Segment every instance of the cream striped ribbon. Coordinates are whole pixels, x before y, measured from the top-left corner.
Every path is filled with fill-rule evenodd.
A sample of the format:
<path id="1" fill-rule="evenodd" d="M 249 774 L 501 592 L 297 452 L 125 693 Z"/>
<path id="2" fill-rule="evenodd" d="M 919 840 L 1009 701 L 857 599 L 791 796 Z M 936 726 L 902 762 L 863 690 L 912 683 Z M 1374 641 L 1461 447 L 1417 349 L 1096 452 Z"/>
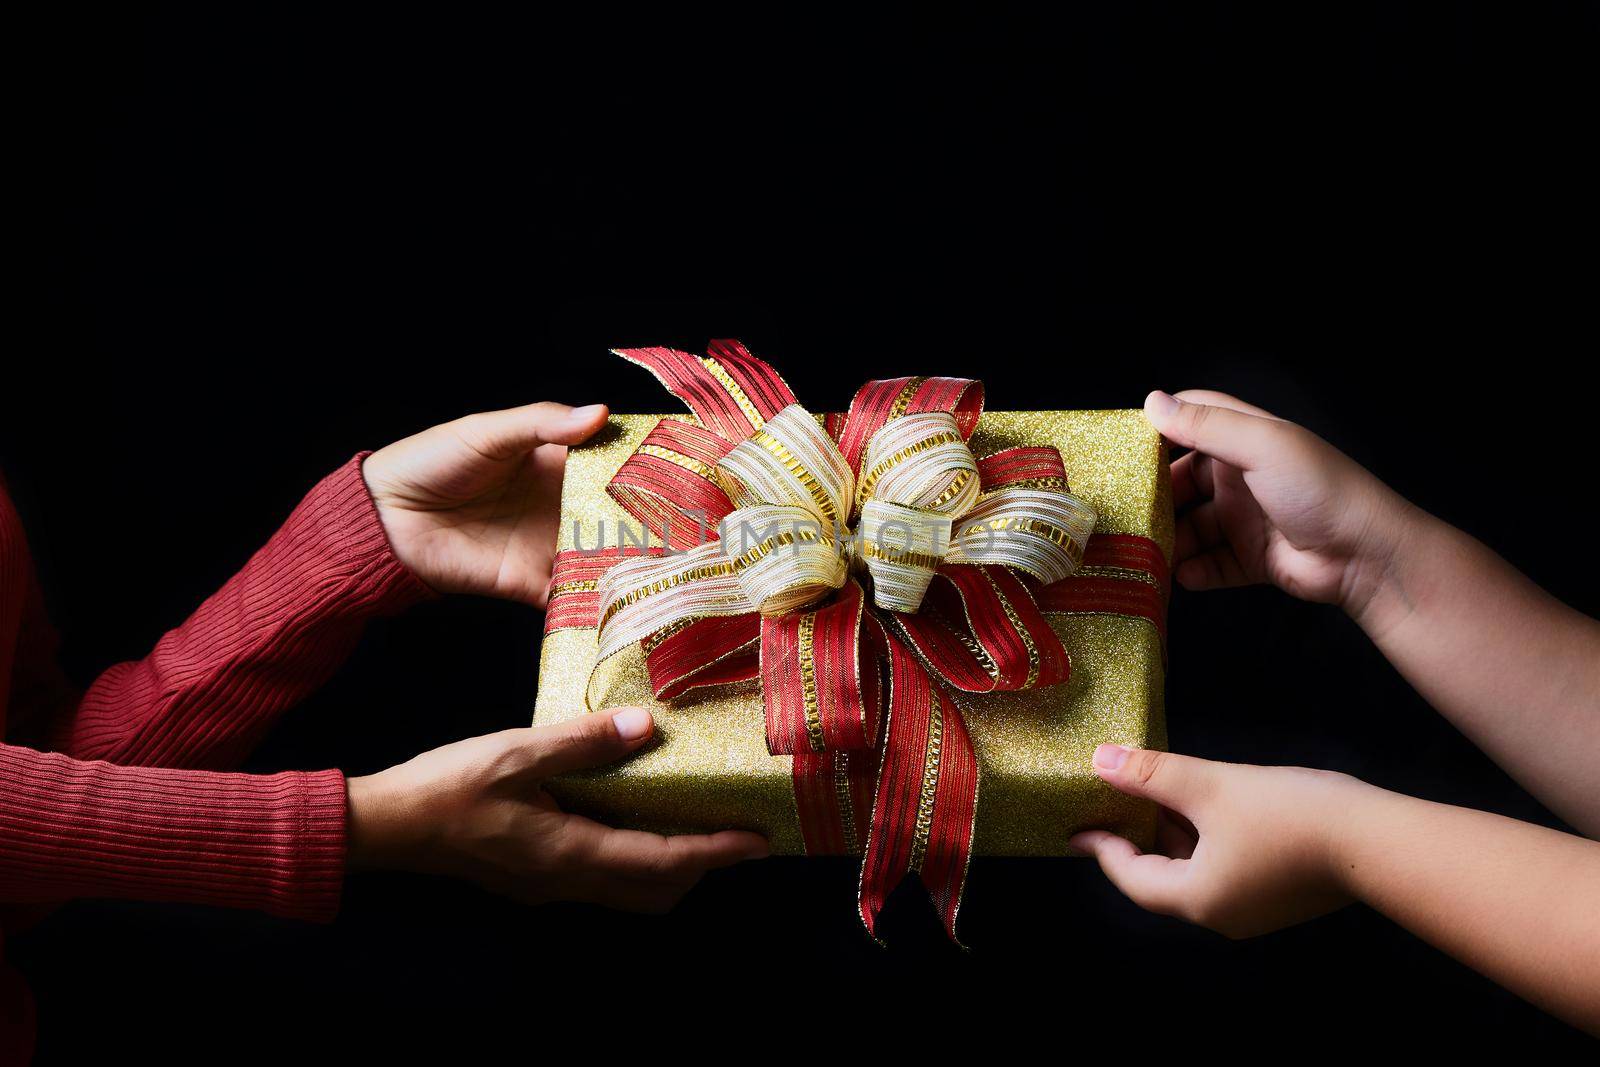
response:
<path id="1" fill-rule="evenodd" d="M 948 412 L 912 413 L 889 420 L 867 443 L 859 481 L 817 419 L 799 405 L 790 404 L 719 460 L 713 474 L 736 508 L 719 524 L 719 540 L 680 554 L 626 560 L 609 569 L 599 583 L 601 660 L 677 621 L 749 613 L 777 614 L 809 606 L 843 585 L 852 569 L 865 569 L 872 578 L 874 603 L 888 611 L 916 612 L 941 562 L 1006 565 L 1051 583 L 1076 570 L 1095 522 L 1094 509 L 1065 491 L 1021 487 L 996 491 L 981 499 L 977 462 Z"/>

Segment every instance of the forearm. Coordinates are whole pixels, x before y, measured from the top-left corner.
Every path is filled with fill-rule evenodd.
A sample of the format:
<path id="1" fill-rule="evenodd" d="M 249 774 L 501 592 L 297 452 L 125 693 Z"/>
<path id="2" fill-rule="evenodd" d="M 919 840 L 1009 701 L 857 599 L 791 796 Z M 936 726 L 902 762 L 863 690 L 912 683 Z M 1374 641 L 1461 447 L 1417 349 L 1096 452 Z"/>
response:
<path id="1" fill-rule="evenodd" d="M 359 456 L 318 484 L 262 549 L 182 625 L 164 635 L 148 657 L 111 668 L 92 684 L 77 707 L 52 722 L 45 742 L 52 748 L 78 758 L 151 766 L 225 768 L 238 765 L 280 714 L 320 686 L 353 649 L 366 622 L 431 594 L 393 555 L 361 476 Z"/>
<path id="2" fill-rule="evenodd" d="M 1600 792 L 1593 788 L 1594 767 L 1600 766 L 1600 624 L 1557 601 L 1476 539 L 1430 516 L 1415 511 L 1397 535 L 1389 564 L 1369 599 L 1352 613 L 1386 656 L 1426 700 L 1546 805 L 1589 836 L 1600 836 Z"/>
<path id="3" fill-rule="evenodd" d="M 1488 977 L 1547 1010 L 1591 1032 L 1600 1033 L 1600 924 L 1595 907 L 1600 898 L 1600 844 L 1564 833 L 1478 811 L 1436 804 L 1368 787 L 1335 829 L 1333 852 L 1339 875 L 1348 893 Z"/>

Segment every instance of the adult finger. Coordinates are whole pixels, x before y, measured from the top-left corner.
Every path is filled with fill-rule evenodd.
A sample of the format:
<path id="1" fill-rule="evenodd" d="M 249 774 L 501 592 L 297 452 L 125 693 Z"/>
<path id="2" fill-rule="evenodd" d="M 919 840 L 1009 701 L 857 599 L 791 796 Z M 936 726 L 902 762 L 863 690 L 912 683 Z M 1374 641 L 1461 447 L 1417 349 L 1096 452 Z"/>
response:
<path id="1" fill-rule="evenodd" d="M 628 877 L 660 881 L 675 881 L 697 877 L 704 871 L 770 856 L 770 847 L 764 837 L 747 831 L 729 830 L 708 834 L 664 835 L 611 828 L 586 820 L 589 852 L 588 862 L 596 869 Z"/>

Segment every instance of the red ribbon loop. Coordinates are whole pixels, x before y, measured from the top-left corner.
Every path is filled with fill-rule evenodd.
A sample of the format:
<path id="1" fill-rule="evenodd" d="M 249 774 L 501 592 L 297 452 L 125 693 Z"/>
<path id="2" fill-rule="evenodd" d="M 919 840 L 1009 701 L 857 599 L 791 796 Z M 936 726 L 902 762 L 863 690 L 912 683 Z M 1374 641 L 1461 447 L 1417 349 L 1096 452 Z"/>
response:
<path id="1" fill-rule="evenodd" d="M 1070 675 L 1070 661 L 1064 646 L 1039 609 L 1028 586 L 1002 566 L 943 565 L 921 611 L 894 619 L 909 642 L 941 677 L 958 690 L 975 693 L 1019 690 L 1063 683 Z"/>
<path id="2" fill-rule="evenodd" d="M 658 700 L 671 701 L 694 689 L 706 686 L 753 679 L 759 676 L 758 648 L 761 630 L 759 616 L 742 615 L 699 619 L 658 635 L 645 643 L 646 666 L 653 693 Z"/>
<path id="3" fill-rule="evenodd" d="M 857 393 L 843 417 L 830 417 L 828 431 L 834 436 L 847 463 L 858 472 L 867 443 L 890 419 L 909 413 L 944 411 L 953 414 L 963 439 L 968 439 L 976 428 L 983 404 L 983 386 L 975 379 L 937 378 L 903 378 L 869 381 Z"/>
<path id="4" fill-rule="evenodd" d="M 711 473 L 732 444 L 698 425 L 675 420 L 662 420 L 653 428 L 607 484 L 607 494 L 663 544 L 677 550 L 686 550 L 713 538 L 719 522 L 734 509 Z"/>

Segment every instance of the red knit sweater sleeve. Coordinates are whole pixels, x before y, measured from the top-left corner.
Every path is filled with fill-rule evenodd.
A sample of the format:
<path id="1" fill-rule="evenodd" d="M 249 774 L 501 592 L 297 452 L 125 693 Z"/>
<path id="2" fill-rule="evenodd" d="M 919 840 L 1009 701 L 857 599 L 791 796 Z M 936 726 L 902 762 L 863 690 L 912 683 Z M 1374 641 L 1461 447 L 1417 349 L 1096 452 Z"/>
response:
<path id="1" fill-rule="evenodd" d="M 337 771 L 291 772 L 268 775 L 118 766 L 3 744 L 0 748 L 0 901 L 11 903 L 63 900 L 80 897 L 120 897 L 254 908 L 294 918 L 326 920 L 336 912 L 344 877 L 346 798 L 344 777 Z"/>
<path id="2" fill-rule="evenodd" d="M 320 482 L 248 564 L 180 626 L 164 635 L 146 659 L 116 665 L 97 678 L 75 707 L 48 725 L 48 747 L 74 757 L 145 766 L 227 768 L 237 766 L 281 713 L 319 687 L 350 654 L 366 621 L 432 595 L 394 556 L 361 473 L 362 453 Z"/>
<path id="3" fill-rule="evenodd" d="M 54 708 L 30 721 L 28 733 L 45 741 L 55 752 L 0 744 L 0 900 L 14 902 L 113 896 L 241 906 L 304 918 L 328 918 L 337 906 L 343 876 L 346 806 L 345 780 L 338 771 L 252 775 L 191 768 L 236 766 L 278 715 L 325 680 L 349 652 L 366 620 L 432 594 L 394 558 L 360 473 L 362 454 L 322 481 L 243 569 L 142 660 L 118 665 L 98 678 L 79 702 L 40 699 Z M 28 657 L 42 645 L 22 640 L 17 650 Z"/>

